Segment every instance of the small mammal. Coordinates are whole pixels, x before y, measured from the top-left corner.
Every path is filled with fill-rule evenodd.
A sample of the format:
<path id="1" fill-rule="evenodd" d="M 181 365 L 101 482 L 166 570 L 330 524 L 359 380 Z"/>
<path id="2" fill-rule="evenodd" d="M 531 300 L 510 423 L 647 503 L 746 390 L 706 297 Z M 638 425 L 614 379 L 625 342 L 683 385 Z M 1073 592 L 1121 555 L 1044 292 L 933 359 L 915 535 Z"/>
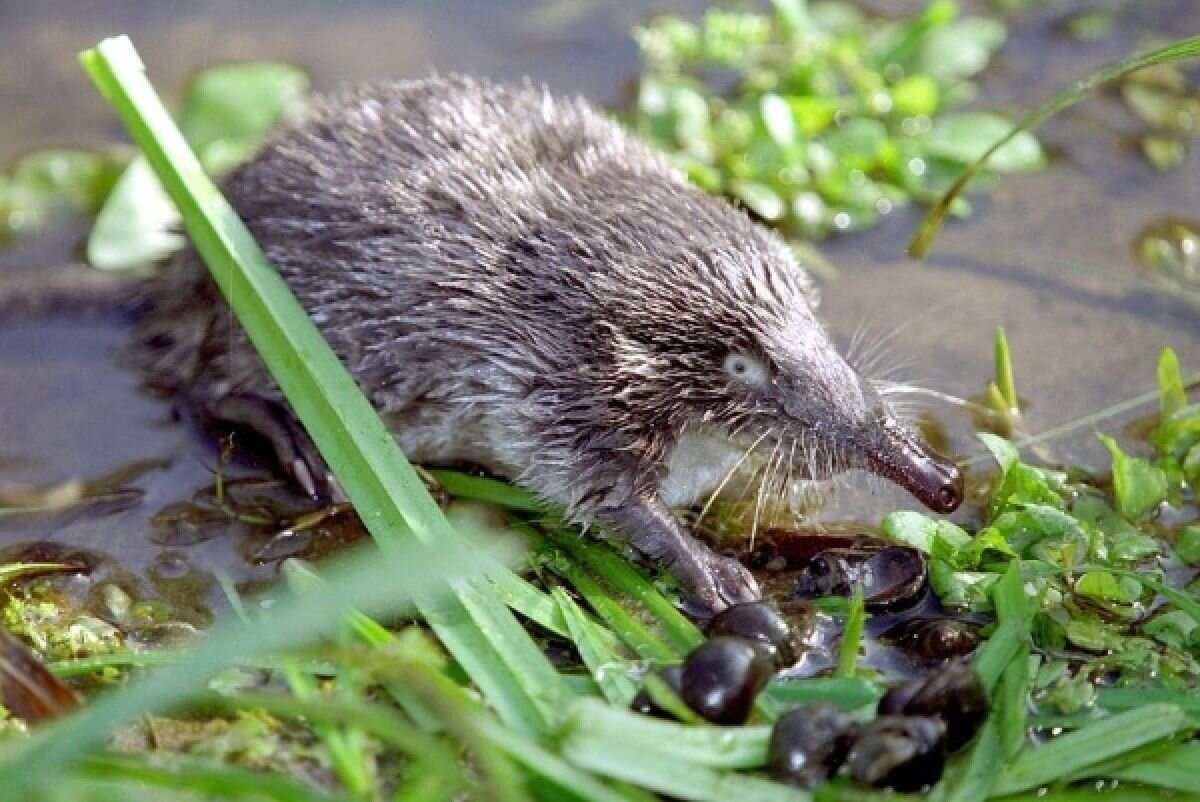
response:
<path id="1" fill-rule="evenodd" d="M 689 478 L 689 447 L 701 442 L 726 470 L 755 443 L 788 458 L 798 471 L 868 470 L 900 484 L 933 510 L 951 512 L 962 500 L 961 474 L 892 416 L 880 395 L 840 357 L 816 318 L 811 282 L 782 240 L 725 202 L 690 186 L 658 155 L 578 99 L 560 99 L 539 88 L 454 77 L 376 84 L 317 99 L 304 119 L 278 132 L 224 183 L 223 190 L 414 462 L 473 462 L 514 480 L 581 521 L 599 523 L 674 574 L 699 608 L 710 611 L 759 596 L 754 580 L 738 562 L 715 554 L 685 531 L 669 510 L 711 493 L 714 481 Z M 251 427 L 266 436 L 290 477 L 313 495 L 336 493 L 336 485 L 192 251 L 147 285 L 129 353 L 153 387 L 177 395 L 212 420 Z"/>

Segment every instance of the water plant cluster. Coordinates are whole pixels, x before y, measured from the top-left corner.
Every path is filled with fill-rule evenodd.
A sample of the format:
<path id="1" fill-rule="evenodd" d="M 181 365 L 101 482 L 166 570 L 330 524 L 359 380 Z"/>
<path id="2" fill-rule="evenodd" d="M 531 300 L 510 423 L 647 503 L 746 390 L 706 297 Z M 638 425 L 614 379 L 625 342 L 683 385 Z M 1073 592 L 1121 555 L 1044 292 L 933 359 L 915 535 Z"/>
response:
<path id="1" fill-rule="evenodd" d="M 812 240 L 835 232 L 868 229 L 890 211 L 914 201 L 930 202 L 1012 124 L 1001 114 L 963 108 L 977 93 L 972 79 L 985 68 L 1006 37 L 1005 25 L 996 18 L 961 16 L 954 0 L 934 0 L 915 16 L 893 20 L 873 19 L 851 3 L 774 0 L 770 14 L 747 9 L 708 11 L 698 23 L 674 16 L 660 17 L 635 32 L 644 60 L 632 125 L 643 136 L 670 154 L 671 160 L 701 187 L 730 196 L 761 218 Z M 1043 165 L 1045 155 L 1031 133 L 1017 136 L 989 161 L 990 171 L 1034 170 Z M 965 215 L 970 204 L 959 198 L 953 211 Z"/>

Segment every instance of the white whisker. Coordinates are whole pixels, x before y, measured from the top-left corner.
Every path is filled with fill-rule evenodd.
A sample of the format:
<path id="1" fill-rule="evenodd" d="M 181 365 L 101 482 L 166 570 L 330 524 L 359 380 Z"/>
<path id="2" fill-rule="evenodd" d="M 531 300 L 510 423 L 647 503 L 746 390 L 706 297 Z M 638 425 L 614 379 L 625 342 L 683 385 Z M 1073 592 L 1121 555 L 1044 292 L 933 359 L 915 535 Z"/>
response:
<path id="1" fill-rule="evenodd" d="M 707 514 L 715 500 L 721 493 L 734 475 L 769 434 L 773 430 L 767 430 L 760 435 L 745 451 L 727 472 L 709 497 L 695 522 L 694 526 L 698 526 Z"/>

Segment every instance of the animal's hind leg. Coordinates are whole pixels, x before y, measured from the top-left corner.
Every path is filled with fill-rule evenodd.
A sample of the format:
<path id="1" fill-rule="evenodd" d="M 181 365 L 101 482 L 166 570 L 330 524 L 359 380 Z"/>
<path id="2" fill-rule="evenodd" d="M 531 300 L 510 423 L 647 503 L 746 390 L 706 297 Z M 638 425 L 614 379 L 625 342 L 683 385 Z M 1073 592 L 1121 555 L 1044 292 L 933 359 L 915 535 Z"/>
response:
<path id="1" fill-rule="evenodd" d="M 252 394 L 230 394 L 204 404 L 203 413 L 212 422 L 243 427 L 264 438 L 270 445 L 281 468 L 299 489 L 315 500 L 338 503 L 347 500 L 344 493 L 311 439 L 294 415 L 282 402 Z"/>

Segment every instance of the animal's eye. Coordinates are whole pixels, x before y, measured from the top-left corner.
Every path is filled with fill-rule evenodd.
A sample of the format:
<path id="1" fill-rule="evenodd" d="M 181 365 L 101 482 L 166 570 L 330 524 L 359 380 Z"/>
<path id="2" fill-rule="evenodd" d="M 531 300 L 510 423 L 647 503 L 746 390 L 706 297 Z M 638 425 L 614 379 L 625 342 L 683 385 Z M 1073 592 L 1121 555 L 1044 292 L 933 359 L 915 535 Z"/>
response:
<path id="1" fill-rule="evenodd" d="M 723 367 L 727 376 L 743 384 L 755 387 L 764 387 L 769 383 L 770 377 L 768 368 L 761 360 L 744 353 L 734 352 L 726 356 Z"/>

